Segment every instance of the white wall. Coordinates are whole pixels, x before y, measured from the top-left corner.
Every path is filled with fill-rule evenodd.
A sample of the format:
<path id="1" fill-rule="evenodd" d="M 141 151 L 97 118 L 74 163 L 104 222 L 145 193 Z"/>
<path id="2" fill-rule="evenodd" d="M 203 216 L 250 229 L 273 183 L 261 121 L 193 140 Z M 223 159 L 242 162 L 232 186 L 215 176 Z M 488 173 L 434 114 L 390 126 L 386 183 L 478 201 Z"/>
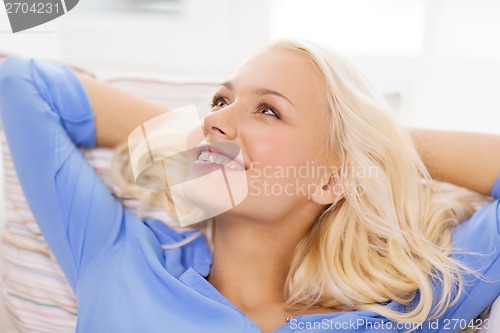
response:
<path id="1" fill-rule="evenodd" d="M 263 0 L 252 1 L 216 0 L 211 1 L 195 0 L 183 0 L 179 12 L 134 12 L 106 11 L 96 12 L 83 6 L 74 16 L 69 16 L 60 22 L 60 34 L 62 45 L 62 54 L 68 60 L 92 67 L 97 66 L 118 69 L 132 69 L 156 73 L 160 72 L 183 75 L 221 78 L 226 76 L 244 57 L 263 45 L 267 40 L 268 33 L 267 20 L 267 2 Z M 255 24 L 255 17 L 259 17 L 259 24 Z"/>
<path id="2" fill-rule="evenodd" d="M 105 8 L 97 10 L 95 9 L 101 2 L 97 0 L 83 0 L 72 11 L 47 24 L 14 35 L 6 33 L 0 35 L 0 52 L 12 52 L 67 61 L 85 67 L 107 71 L 116 70 L 140 71 L 150 73 L 197 77 L 224 78 L 246 57 L 265 44 L 268 40 L 268 0 L 255 0 L 251 2 L 244 0 L 180 0 L 181 5 L 178 11 L 129 11 Z M 9 28 L 6 13 L 0 19 L 0 27 L 7 32 Z"/>
<path id="3" fill-rule="evenodd" d="M 426 5 L 424 0 L 401 1 L 397 0 L 276 0 L 271 7 L 271 18 L 270 29 L 272 38 L 297 37 L 321 42 L 350 57 L 359 68 L 382 93 L 400 96 L 395 108 L 401 116 L 414 110 L 414 93 L 425 23 Z"/>
<path id="4" fill-rule="evenodd" d="M 425 36 L 421 59 L 420 68 L 415 94 L 417 103 L 415 112 L 408 118 L 411 122 L 427 127 L 452 128 L 496 133 L 500 133 L 500 19 L 500 2 L 496 0 L 427 0 L 427 18 Z"/>
<path id="5" fill-rule="evenodd" d="M 348 0 L 275 0 L 271 9 L 271 38 L 293 36 L 320 41 L 350 56 L 380 91 L 387 93 L 398 93 L 400 97 L 399 113 L 404 122 L 411 126 L 499 133 L 500 105 L 499 81 L 500 73 L 500 2 L 496 0 Z"/>

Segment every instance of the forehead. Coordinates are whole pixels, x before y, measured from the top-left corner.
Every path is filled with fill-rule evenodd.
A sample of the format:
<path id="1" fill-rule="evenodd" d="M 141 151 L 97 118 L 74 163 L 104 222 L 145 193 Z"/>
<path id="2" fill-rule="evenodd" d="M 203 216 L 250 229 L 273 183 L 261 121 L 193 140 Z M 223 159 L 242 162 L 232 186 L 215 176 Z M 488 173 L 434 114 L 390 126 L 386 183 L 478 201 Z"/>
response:
<path id="1" fill-rule="evenodd" d="M 273 47 L 264 50 L 251 58 L 233 74 L 230 80 L 234 83 L 236 87 L 242 90 L 263 88 L 275 90 L 288 97 L 298 109 L 323 106 L 326 102 L 324 81 L 320 71 L 309 57 L 298 52 L 281 48 Z"/>

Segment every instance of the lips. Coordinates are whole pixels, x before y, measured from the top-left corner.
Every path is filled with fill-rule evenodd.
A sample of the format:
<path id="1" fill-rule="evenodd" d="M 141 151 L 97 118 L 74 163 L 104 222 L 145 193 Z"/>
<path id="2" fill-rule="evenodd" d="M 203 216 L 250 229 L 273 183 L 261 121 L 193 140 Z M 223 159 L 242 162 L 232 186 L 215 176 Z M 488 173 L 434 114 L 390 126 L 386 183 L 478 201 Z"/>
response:
<path id="1" fill-rule="evenodd" d="M 211 143 L 205 143 L 199 146 L 195 150 L 195 154 L 194 159 L 197 160 L 201 153 L 205 151 L 217 153 L 224 156 L 238 164 L 246 171 L 247 167 L 243 160 L 238 157 L 240 150 L 239 146 L 235 144 L 227 142 L 213 142 Z"/>

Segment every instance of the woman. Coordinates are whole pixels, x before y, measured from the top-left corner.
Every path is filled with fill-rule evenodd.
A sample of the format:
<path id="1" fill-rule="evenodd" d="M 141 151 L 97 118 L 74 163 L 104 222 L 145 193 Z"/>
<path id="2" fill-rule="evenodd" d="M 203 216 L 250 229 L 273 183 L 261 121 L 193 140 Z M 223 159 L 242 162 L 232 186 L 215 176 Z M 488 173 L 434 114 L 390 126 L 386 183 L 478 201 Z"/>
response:
<path id="1" fill-rule="evenodd" d="M 429 176 L 500 197 L 499 136 L 425 131 L 412 131 L 414 141 L 386 112 L 386 104 L 345 60 L 329 51 L 304 41 L 277 42 L 247 61 L 214 95 L 211 111 L 202 122 L 207 143 L 232 143 L 240 147 L 245 165 L 244 172 L 260 191 L 251 191 L 239 205 L 197 225 L 206 237 L 195 237 L 196 231 L 175 232 L 157 219 L 142 220 L 123 209 L 83 158 L 77 147 L 118 146 L 135 127 L 167 110 L 109 87 L 89 77 L 73 72 L 69 67 L 16 57 L 7 58 L 0 68 L 0 109 L 11 153 L 22 186 L 32 211 L 76 294 L 79 304 L 78 332 L 404 332 L 412 329 L 423 332 L 456 332 L 461 328 L 452 319 L 468 322 L 490 304 L 500 292 L 498 199 L 474 213 L 464 191 L 441 192 Z M 299 179 L 293 174 L 265 173 L 285 166 L 312 171 Z M 277 194 L 264 191 L 264 180 L 274 188 L 294 188 Z M 313 167 L 327 172 L 312 172 Z"/>

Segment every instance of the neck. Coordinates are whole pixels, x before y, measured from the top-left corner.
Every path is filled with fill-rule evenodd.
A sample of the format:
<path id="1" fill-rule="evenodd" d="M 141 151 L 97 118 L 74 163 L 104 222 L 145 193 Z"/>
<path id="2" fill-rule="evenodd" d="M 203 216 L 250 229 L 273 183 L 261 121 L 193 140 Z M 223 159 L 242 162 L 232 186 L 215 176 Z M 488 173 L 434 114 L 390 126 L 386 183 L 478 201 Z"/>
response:
<path id="1" fill-rule="evenodd" d="M 239 217 L 219 216 L 216 220 L 215 226 L 212 265 L 208 281 L 230 301 L 241 309 L 252 308 L 264 304 L 284 304 L 284 285 L 296 247 L 309 228 L 310 223 L 297 223 L 303 219 L 286 220 L 280 219 L 280 223 L 258 222 Z"/>

